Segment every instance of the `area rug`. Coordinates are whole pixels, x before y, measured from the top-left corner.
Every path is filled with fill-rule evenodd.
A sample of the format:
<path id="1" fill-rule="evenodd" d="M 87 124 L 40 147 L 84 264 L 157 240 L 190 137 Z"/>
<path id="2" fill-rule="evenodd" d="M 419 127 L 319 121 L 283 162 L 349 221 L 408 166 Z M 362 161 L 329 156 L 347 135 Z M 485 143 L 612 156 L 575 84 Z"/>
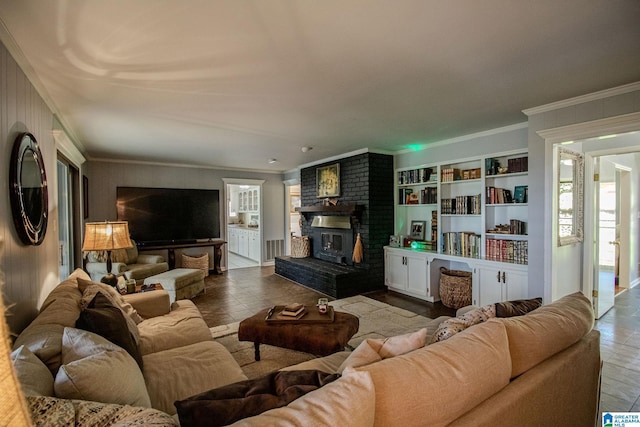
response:
<path id="1" fill-rule="evenodd" d="M 355 348 L 366 338 L 384 338 L 415 331 L 425 327 L 430 319 L 400 308 L 359 295 L 330 302 L 336 311 L 351 313 L 359 318 L 359 330 L 348 343 L 349 348 Z M 256 378 L 273 371 L 315 358 L 314 355 L 263 344 L 260 346 L 261 360 L 256 362 L 254 358 L 254 347 L 252 342 L 239 342 L 237 334 L 239 322 L 210 328 L 213 338 L 227 348 L 249 378 Z"/>

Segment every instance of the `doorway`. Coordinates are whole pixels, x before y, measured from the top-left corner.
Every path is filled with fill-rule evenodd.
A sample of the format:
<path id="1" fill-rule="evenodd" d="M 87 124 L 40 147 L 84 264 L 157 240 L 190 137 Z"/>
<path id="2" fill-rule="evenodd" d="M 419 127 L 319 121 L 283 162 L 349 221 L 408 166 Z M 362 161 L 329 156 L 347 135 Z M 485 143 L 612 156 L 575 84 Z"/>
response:
<path id="1" fill-rule="evenodd" d="M 58 251 L 59 279 L 67 278 L 76 267 L 81 267 L 80 240 L 81 219 L 74 213 L 79 212 L 79 170 L 74 166 L 63 156 L 59 155 L 56 163 L 58 204 Z"/>
<path id="2" fill-rule="evenodd" d="M 285 255 L 291 255 L 291 242 L 293 236 L 301 236 L 301 230 L 300 213 L 295 210 L 301 206 L 301 187 L 299 183 L 294 185 L 288 185 L 285 187 L 286 191 L 287 209 L 288 215 L 286 235 L 288 236 L 285 247 Z"/>
<path id="3" fill-rule="evenodd" d="M 225 222 L 227 241 L 226 250 L 227 258 L 227 269 L 234 269 L 261 266 L 262 262 L 262 182 L 253 180 L 225 180 L 226 206 L 226 215 Z"/>
<path id="4" fill-rule="evenodd" d="M 632 194 L 631 176 L 634 172 L 634 166 L 640 157 L 640 152 L 633 151 L 625 154 L 593 156 L 594 177 L 594 207 L 593 211 L 594 219 L 594 267 L 593 288 L 594 306 L 596 318 L 600 318 L 615 305 L 615 297 L 631 287 L 630 267 L 633 262 L 632 257 L 636 252 L 636 244 L 632 245 L 631 237 L 634 227 L 631 220 L 632 201 L 637 200 L 637 190 Z"/>

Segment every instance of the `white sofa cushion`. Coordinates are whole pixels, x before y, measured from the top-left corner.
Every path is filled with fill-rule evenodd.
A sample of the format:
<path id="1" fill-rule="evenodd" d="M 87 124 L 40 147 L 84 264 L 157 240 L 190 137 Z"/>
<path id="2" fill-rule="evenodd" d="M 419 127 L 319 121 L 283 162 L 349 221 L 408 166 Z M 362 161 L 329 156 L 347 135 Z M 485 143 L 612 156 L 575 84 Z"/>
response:
<path id="1" fill-rule="evenodd" d="M 239 365 L 225 347 L 219 343 L 209 340 L 150 354 L 143 356 L 144 366 L 144 375 L 153 408 L 161 410 L 172 415 L 177 412 L 173 402 L 216 388 L 247 379 Z"/>
<path id="2" fill-rule="evenodd" d="M 354 368 L 362 366 L 392 357 L 407 353 L 422 347 L 426 344 L 426 339 L 427 329 L 424 328 L 419 331 L 383 339 L 367 339 L 361 343 L 341 365 L 338 369 L 338 373 L 342 373 L 346 368 L 350 367 Z"/>
<path id="3" fill-rule="evenodd" d="M 44 395 L 45 396 L 52 396 L 54 392 L 54 379 L 51 373 L 45 364 L 26 347 L 23 344 L 11 353 L 11 358 L 15 372 L 20 383 L 24 394 L 28 396 Z"/>
<path id="4" fill-rule="evenodd" d="M 73 328 L 65 328 L 62 341 L 62 364 L 55 378 L 54 389 L 56 397 L 147 407 L 151 406 L 143 375 L 134 359 L 124 350 L 96 334 Z"/>

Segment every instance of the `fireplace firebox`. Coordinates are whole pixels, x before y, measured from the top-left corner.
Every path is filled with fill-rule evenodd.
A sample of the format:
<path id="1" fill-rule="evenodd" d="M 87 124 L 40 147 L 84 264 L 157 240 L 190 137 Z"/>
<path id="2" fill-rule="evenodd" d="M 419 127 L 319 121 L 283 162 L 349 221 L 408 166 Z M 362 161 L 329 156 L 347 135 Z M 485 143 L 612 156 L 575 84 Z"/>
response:
<path id="1" fill-rule="evenodd" d="M 313 257 L 338 264 L 349 265 L 353 265 L 352 259 L 354 240 L 350 218 L 345 216 L 324 216 L 320 215 L 315 217 L 312 223 L 311 236 L 313 247 Z"/>

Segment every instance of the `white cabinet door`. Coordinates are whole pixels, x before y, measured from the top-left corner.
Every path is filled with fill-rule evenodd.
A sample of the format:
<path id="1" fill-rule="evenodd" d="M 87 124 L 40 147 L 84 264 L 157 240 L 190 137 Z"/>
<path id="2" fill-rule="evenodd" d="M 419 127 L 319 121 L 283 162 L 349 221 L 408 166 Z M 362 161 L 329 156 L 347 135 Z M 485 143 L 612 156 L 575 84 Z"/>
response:
<path id="1" fill-rule="evenodd" d="M 502 272 L 503 275 L 504 287 L 506 291 L 505 300 L 511 300 L 524 299 L 528 298 L 528 276 L 526 272 L 504 269 Z"/>
<path id="2" fill-rule="evenodd" d="M 260 261 L 260 237 L 258 231 L 249 231 L 248 257 L 256 261 Z"/>
<path id="3" fill-rule="evenodd" d="M 415 256 L 409 254 L 405 256 L 405 262 L 407 270 L 407 291 L 411 293 L 412 295 L 425 297 L 427 296 L 428 274 L 428 263 L 425 256 Z"/>
<path id="4" fill-rule="evenodd" d="M 229 231 L 229 251 L 234 253 L 238 253 L 239 247 L 239 239 L 238 230 L 234 228 L 230 228 Z"/>
<path id="5" fill-rule="evenodd" d="M 427 290 L 429 282 L 429 277 L 428 270 L 429 266 L 426 254 L 391 248 L 385 248 L 385 280 L 386 284 L 389 288 L 402 293 L 418 297 L 424 299 L 427 297 Z"/>
<path id="6" fill-rule="evenodd" d="M 478 269 L 479 287 L 479 292 L 480 298 L 479 305 L 482 306 L 498 302 L 503 301 L 501 274 L 500 269 L 487 266 L 483 266 Z"/>
<path id="7" fill-rule="evenodd" d="M 483 264 L 478 269 L 480 302 L 478 304 L 482 306 L 503 301 L 528 298 L 528 283 L 527 272 L 516 268 L 506 268 L 502 265 L 491 266 Z"/>
<path id="8" fill-rule="evenodd" d="M 248 248 L 248 238 L 247 233 L 249 233 L 245 230 L 238 230 L 239 232 L 239 239 L 238 246 L 239 244 L 238 253 L 239 254 L 245 257 L 248 257 L 249 253 Z"/>
<path id="9" fill-rule="evenodd" d="M 391 251 L 386 251 L 386 266 L 385 271 L 386 281 L 386 285 L 394 290 L 405 291 L 407 287 L 407 271 L 406 266 L 404 263 L 404 256 L 403 254 Z"/>

